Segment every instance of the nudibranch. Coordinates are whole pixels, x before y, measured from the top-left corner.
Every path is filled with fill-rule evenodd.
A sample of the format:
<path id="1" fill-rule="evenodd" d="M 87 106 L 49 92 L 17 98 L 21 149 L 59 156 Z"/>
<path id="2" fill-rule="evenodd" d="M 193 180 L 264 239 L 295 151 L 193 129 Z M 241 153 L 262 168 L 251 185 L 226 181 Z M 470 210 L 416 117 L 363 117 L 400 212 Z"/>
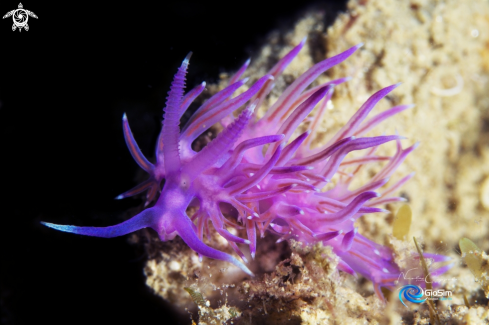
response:
<path id="1" fill-rule="evenodd" d="M 376 292 L 382 298 L 380 287 L 394 289 L 401 271 L 394 261 L 391 249 L 376 243 L 358 233 L 355 222 L 363 214 L 388 212 L 380 206 L 405 199 L 391 195 L 414 175 L 410 174 L 393 182 L 388 181 L 396 169 L 418 145 L 403 148 L 400 135 L 364 136 L 369 130 L 393 115 L 409 109 L 411 105 L 396 106 L 367 119 L 370 112 L 379 101 L 396 88 L 398 83 L 379 90 L 368 99 L 339 131 L 323 147 L 311 148 L 311 143 L 317 133 L 319 122 L 325 116 L 326 108 L 336 86 L 351 79 L 343 78 L 309 87 L 322 73 L 345 60 L 363 45 L 359 44 L 343 52 L 316 64 L 291 83 L 259 120 L 254 112 L 260 107 L 279 76 L 305 45 L 305 38 L 247 90 L 234 97 L 234 93 L 249 80 L 242 77 L 249 64 L 249 59 L 230 80 L 229 85 L 202 104 L 181 129 L 180 119 L 194 99 L 205 90 L 205 82 L 184 94 L 185 80 L 191 52 L 183 61 L 173 79 L 164 110 L 161 132 L 156 147 L 156 160 L 153 164 L 142 153 L 135 141 L 125 113 L 123 117 L 123 132 L 128 147 L 137 164 L 149 174 L 148 179 L 134 188 L 118 196 L 119 199 L 146 192 L 146 209 L 121 224 L 107 227 L 80 227 L 42 222 L 45 226 L 62 231 L 83 235 L 109 238 L 124 235 L 146 227 L 153 228 L 164 242 L 180 236 L 189 247 L 202 256 L 230 262 L 251 276 L 246 258 L 238 244 L 248 245 L 251 257 L 255 257 L 257 234 L 263 237 L 267 231 L 279 236 L 279 241 L 294 239 L 306 244 L 322 243 L 331 246 L 340 259 L 338 269 L 351 274 L 358 273 L 373 281 Z M 353 189 L 349 186 L 363 165 L 381 161 L 386 162 L 380 171 L 361 187 Z M 203 241 L 204 234 L 210 234 L 209 221 L 220 236 L 224 237 L 240 259 L 206 245 Z M 199 152 L 192 150 L 192 142 L 216 122 L 223 126 L 223 131 Z M 397 152 L 389 157 L 375 155 L 376 148 L 388 142 L 396 142 Z M 317 105 L 317 112 L 309 124 L 309 130 L 293 138 L 294 132 Z M 236 218 L 229 217 L 220 207 L 221 202 L 233 206 Z M 448 260 L 444 255 L 425 254 L 436 262 Z M 229 229 L 245 229 L 247 238 L 242 238 Z M 345 159 L 352 151 L 359 151 L 363 154 L 359 158 Z M 333 189 L 324 190 L 333 177 L 337 177 Z M 449 266 L 432 271 L 433 276 L 445 272 Z M 196 212 L 189 217 L 186 212 L 189 207 L 195 207 Z M 236 118 L 232 113 L 244 107 Z"/>

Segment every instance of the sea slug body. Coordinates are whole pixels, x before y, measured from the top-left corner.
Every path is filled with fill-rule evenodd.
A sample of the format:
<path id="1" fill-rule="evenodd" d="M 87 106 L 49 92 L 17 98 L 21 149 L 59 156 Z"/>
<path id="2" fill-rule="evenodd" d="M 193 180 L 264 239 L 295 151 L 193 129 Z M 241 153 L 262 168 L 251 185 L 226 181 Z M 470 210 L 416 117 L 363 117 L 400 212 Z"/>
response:
<path id="1" fill-rule="evenodd" d="M 126 114 L 122 117 L 125 140 L 134 159 L 150 176 L 146 181 L 116 198 L 120 199 L 146 192 L 146 209 L 130 219 L 118 225 L 100 228 L 59 225 L 42 222 L 46 226 L 65 232 L 106 238 L 124 235 L 146 227 L 153 228 L 164 242 L 178 235 L 199 255 L 232 263 L 248 274 L 253 275 L 245 264 L 247 261 L 238 244 L 248 244 L 252 258 L 255 258 L 257 235 L 263 237 L 267 231 L 279 236 L 279 241 L 294 239 L 310 245 L 319 242 L 332 246 L 334 251 L 340 258 L 339 269 L 351 274 L 359 273 L 373 281 L 377 295 L 382 298 L 381 287 L 394 289 L 401 271 L 394 261 L 391 250 L 366 238 L 358 233 L 355 222 L 363 214 L 387 211 L 379 207 L 385 204 L 405 199 L 390 195 L 411 178 L 410 174 L 385 187 L 394 171 L 418 145 L 402 148 L 400 135 L 364 136 L 371 129 L 391 116 L 412 107 L 408 105 L 396 106 L 366 120 L 370 112 L 379 101 L 396 88 L 397 84 L 381 89 L 370 97 L 341 129 L 323 147 L 311 149 L 311 141 L 316 135 L 319 120 L 323 117 L 336 85 L 346 82 L 349 78 L 338 79 L 307 89 L 318 76 L 351 56 L 362 44 L 356 45 L 342 53 L 318 63 L 304 73 L 287 88 L 261 119 L 256 118 L 255 111 L 262 103 L 283 71 L 305 45 L 305 39 L 275 65 L 267 74 L 256 81 L 248 90 L 233 98 L 233 93 L 248 81 L 241 76 L 249 64 L 249 60 L 230 80 L 230 85 L 213 96 L 198 109 L 184 126 L 180 129 L 180 119 L 193 100 L 205 89 L 205 82 L 184 94 L 186 72 L 189 64 L 190 54 L 183 61 L 174 78 L 167 98 L 161 132 L 156 147 L 156 160 L 153 164 L 142 154 L 132 135 Z M 209 220 L 220 235 L 225 238 L 240 259 L 203 244 L 204 233 L 209 233 Z M 357 189 L 350 189 L 350 183 L 364 164 L 386 161 L 382 169 L 365 184 Z M 191 148 L 192 142 L 215 123 L 221 123 L 225 129 L 198 153 Z M 310 125 L 310 130 L 293 139 L 292 134 L 318 104 L 318 110 Z M 395 142 L 398 150 L 392 157 L 377 156 L 374 151 L 386 142 Z M 219 203 L 226 203 L 235 208 L 236 222 L 224 215 Z M 246 229 L 247 239 L 234 235 L 228 228 Z M 348 160 L 344 159 L 352 151 L 364 151 L 363 157 Z M 446 261 L 445 255 L 425 254 L 436 262 Z M 191 205 L 198 208 L 194 215 L 187 216 L 186 211 Z M 334 178 L 335 187 L 325 191 L 325 186 Z M 432 271 L 433 276 L 447 271 L 446 267 Z M 236 118 L 232 112 L 246 106 Z"/>

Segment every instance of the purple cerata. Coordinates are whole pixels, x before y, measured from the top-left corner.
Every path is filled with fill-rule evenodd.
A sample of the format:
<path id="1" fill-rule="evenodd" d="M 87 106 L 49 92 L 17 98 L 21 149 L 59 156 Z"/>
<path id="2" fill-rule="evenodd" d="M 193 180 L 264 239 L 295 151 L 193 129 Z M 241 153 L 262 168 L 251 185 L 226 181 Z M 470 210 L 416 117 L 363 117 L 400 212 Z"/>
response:
<path id="1" fill-rule="evenodd" d="M 396 169 L 418 145 L 402 148 L 400 135 L 364 136 L 371 129 L 391 116 L 412 107 L 408 105 L 396 106 L 365 120 L 377 103 L 400 84 L 381 89 L 370 97 L 341 129 L 323 147 L 311 149 L 311 144 L 336 85 L 346 82 L 351 78 L 338 79 L 307 89 L 318 76 L 346 59 L 363 45 L 357 45 L 340 54 L 317 63 L 289 85 L 261 119 L 257 119 L 255 112 L 273 87 L 275 80 L 304 46 L 305 39 L 246 91 L 235 97 L 230 97 L 249 80 L 241 78 L 249 64 L 249 59 L 230 80 L 229 85 L 208 100 L 196 111 L 183 128 L 179 126 L 181 117 L 192 102 L 205 88 L 205 81 L 184 95 L 185 79 L 191 53 L 184 59 L 173 80 L 165 105 L 161 132 L 156 147 L 156 162 L 152 163 L 142 154 L 134 139 L 125 113 L 123 117 L 124 138 L 134 159 L 150 176 L 146 181 L 116 198 L 120 199 L 146 192 L 146 209 L 130 219 L 115 226 L 103 227 L 80 227 L 42 222 L 45 226 L 65 232 L 107 238 L 124 235 L 146 227 L 153 228 L 164 242 L 178 235 L 199 255 L 232 263 L 248 274 L 253 275 L 246 265 L 247 261 L 238 244 L 248 244 L 251 256 L 255 258 L 257 231 L 262 238 L 267 231 L 279 236 L 278 241 L 293 239 L 309 244 L 321 243 L 331 246 L 340 259 L 338 268 L 350 274 L 359 273 L 372 281 L 377 295 L 382 299 L 381 286 L 394 290 L 402 271 L 394 261 L 391 249 L 371 241 L 358 233 L 354 222 L 363 214 L 388 212 L 379 206 L 405 199 L 391 195 L 414 174 L 410 174 L 384 187 Z M 203 241 L 204 233 L 209 237 L 209 221 L 242 260 L 206 245 Z M 364 164 L 386 161 L 382 169 L 360 188 L 351 189 L 350 184 Z M 216 123 L 221 123 L 224 130 L 198 153 L 191 146 L 194 140 Z M 397 153 L 388 157 L 375 155 L 376 148 L 387 142 L 397 143 Z M 310 122 L 308 131 L 292 139 L 294 132 L 317 105 L 319 110 Z M 220 203 L 226 203 L 235 208 L 236 219 L 224 216 Z M 238 237 L 227 229 L 246 229 L 247 238 Z M 444 255 L 424 254 L 436 262 L 449 260 Z M 349 152 L 361 150 L 364 154 L 359 158 L 345 159 Z M 435 277 L 449 269 L 449 264 L 430 273 Z M 334 176 L 336 181 L 333 189 L 322 190 Z M 199 209 L 190 217 L 185 213 L 191 205 Z M 237 118 L 232 113 L 246 105 Z"/>

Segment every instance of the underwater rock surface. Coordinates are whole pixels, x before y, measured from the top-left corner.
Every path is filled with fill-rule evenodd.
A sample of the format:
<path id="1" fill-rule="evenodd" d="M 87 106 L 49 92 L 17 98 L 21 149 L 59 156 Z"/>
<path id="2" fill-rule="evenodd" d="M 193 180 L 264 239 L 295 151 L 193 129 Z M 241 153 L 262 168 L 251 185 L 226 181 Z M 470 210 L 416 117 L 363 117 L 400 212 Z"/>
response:
<path id="1" fill-rule="evenodd" d="M 322 132 L 314 142 L 321 145 L 340 129 L 374 91 L 400 81 L 404 84 L 374 108 L 373 115 L 395 105 L 414 103 L 415 107 L 392 117 L 377 127 L 368 135 L 393 134 L 398 132 L 413 142 L 420 141 L 420 145 L 397 170 L 392 179 L 416 171 L 416 176 L 403 186 L 400 193 L 406 198 L 414 214 L 410 235 L 420 239 L 428 251 L 452 256 L 460 260 L 454 248 L 462 237 L 468 237 L 484 250 L 489 250 L 489 205 L 485 199 L 489 194 L 489 129 L 489 2 L 481 0 L 463 2 L 454 0 L 372 1 L 349 1 L 348 12 L 340 15 L 330 27 L 325 26 L 324 13 L 315 11 L 303 16 L 291 30 L 272 32 L 257 57 L 253 59 L 245 75 L 254 78 L 264 75 L 274 63 L 308 35 L 308 43 L 288 67 L 258 114 L 260 116 L 292 81 L 317 62 L 361 42 L 366 43 L 358 53 L 317 79 L 314 85 L 345 76 L 351 76 L 352 80 L 335 88 L 329 113 L 321 125 Z M 131 238 L 135 241 L 144 242 L 151 258 L 146 265 L 147 286 L 181 310 L 200 310 L 201 323 L 254 324 L 334 324 L 335 320 L 350 324 L 429 324 L 429 312 L 425 303 L 407 311 L 394 294 L 385 308 L 374 294 L 371 283 L 336 271 L 337 257 L 326 247 L 303 248 L 295 242 L 275 244 L 276 237 L 268 236 L 258 242 L 256 259 L 249 267 L 258 276 L 251 280 L 236 267 L 228 263 L 204 258 L 203 262 L 178 238 L 169 243 L 162 243 L 148 232 L 141 232 Z M 468 270 L 459 263 L 449 271 L 444 288 L 453 292 L 453 300 L 437 303 L 439 315 L 444 322 L 478 324 L 489 321 L 487 300 Z M 364 215 L 357 223 L 360 233 L 379 243 L 389 245 L 399 254 L 413 244 L 392 239 L 393 214 Z M 372 164 L 363 169 L 353 185 L 364 184 L 382 165 Z M 222 74 L 220 84 L 206 86 L 211 95 L 227 86 L 228 75 Z M 199 306 L 185 288 L 190 287 L 200 293 L 209 305 Z M 395 145 L 384 145 L 379 150 L 378 155 L 392 155 L 395 151 Z M 222 244 L 218 249 L 231 253 L 224 240 L 216 233 L 214 241 Z M 466 295 L 472 305 L 470 309 L 464 305 L 462 293 Z M 398 203 L 386 207 L 394 213 L 400 208 Z M 229 312 L 229 307 L 239 309 L 239 313 Z M 212 309 L 214 317 L 204 317 Z M 298 128 L 296 135 L 306 131 Z"/>

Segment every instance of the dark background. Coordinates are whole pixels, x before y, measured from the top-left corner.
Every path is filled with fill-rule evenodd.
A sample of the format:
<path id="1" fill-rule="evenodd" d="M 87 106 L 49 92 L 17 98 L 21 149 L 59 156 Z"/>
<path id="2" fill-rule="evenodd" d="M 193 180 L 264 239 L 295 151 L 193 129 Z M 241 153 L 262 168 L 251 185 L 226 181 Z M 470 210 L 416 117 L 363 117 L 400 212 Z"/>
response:
<path id="1" fill-rule="evenodd" d="M 37 1 L 23 1 L 24 8 L 33 11 L 40 19 L 29 18 L 30 31 L 12 32 L 12 18 L 0 20 L 0 136 L 2 182 L 0 229 L 0 324 L 100 324 L 104 323 L 171 324 L 189 324 L 189 317 L 176 315 L 169 305 L 146 288 L 143 270 L 145 257 L 141 249 L 128 243 L 127 236 L 111 239 L 93 238 L 58 232 L 40 225 L 40 221 L 85 226 L 106 226 L 120 222 L 123 212 L 140 204 L 140 199 L 113 200 L 115 196 L 134 186 L 138 168 L 125 146 L 121 124 L 122 115 L 126 111 L 134 134 L 143 152 L 151 158 L 159 127 L 167 90 L 173 75 L 187 52 L 193 51 L 187 85 L 192 87 L 205 80 L 209 83 L 216 80 L 220 72 L 236 70 L 249 57 L 256 55 L 267 34 L 274 29 L 292 27 L 295 20 L 307 9 L 326 10 L 331 18 L 339 10 L 345 10 L 343 1 L 310 2 L 305 1 L 270 3 L 261 1 L 229 2 L 219 5 L 202 1 L 110 3 L 63 2 L 55 5 Z M 0 2 L 0 16 L 18 7 L 17 0 Z"/>

